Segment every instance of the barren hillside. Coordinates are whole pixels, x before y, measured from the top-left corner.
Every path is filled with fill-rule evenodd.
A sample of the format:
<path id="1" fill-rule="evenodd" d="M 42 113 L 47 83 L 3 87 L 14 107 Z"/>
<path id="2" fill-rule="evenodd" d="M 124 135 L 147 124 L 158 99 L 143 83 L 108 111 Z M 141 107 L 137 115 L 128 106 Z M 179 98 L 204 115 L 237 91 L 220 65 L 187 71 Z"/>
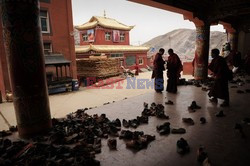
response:
<path id="1" fill-rule="evenodd" d="M 177 29 L 163 35 L 159 36 L 158 36 L 143 44 L 144 46 L 148 46 L 154 48 L 155 51 L 159 51 L 157 50 L 162 47 L 166 50 L 170 48 L 173 48 L 174 50 L 183 60 L 188 61 L 192 60 L 194 56 L 195 48 L 195 42 L 196 34 L 195 30 L 189 29 Z M 223 44 L 226 42 L 227 38 L 226 34 L 222 32 L 216 31 L 212 31 L 210 34 L 210 49 L 215 48 L 217 48 L 221 50 Z M 150 53 L 154 53 L 156 52 L 152 52 Z"/>

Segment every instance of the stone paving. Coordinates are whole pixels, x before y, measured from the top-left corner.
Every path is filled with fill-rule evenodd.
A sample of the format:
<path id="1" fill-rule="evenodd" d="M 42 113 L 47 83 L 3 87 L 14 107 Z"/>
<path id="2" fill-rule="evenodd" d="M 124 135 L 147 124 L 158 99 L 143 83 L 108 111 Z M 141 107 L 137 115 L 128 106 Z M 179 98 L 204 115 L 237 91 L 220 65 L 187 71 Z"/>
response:
<path id="1" fill-rule="evenodd" d="M 228 86 L 238 86 L 235 88 L 230 88 L 230 96 L 231 100 L 230 107 L 222 109 L 219 105 L 221 101 L 216 105 L 209 102 L 207 92 L 201 90 L 201 87 L 189 86 L 178 86 L 178 94 L 170 94 L 164 91 L 163 93 L 156 93 L 151 89 L 91 89 L 81 88 L 80 91 L 55 95 L 50 95 L 51 111 L 53 117 L 61 117 L 70 112 L 74 112 L 77 108 L 96 107 L 87 111 L 88 114 L 98 114 L 105 113 L 109 119 L 113 120 L 117 118 L 129 120 L 135 118 L 140 115 L 143 110 L 143 103 L 146 102 L 150 104 L 153 102 L 165 105 L 165 112 L 170 118 L 169 120 L 161 120 L 154 117 L 149 117 L 149 123 L 144 125 L 140 125 L 137 129 L 129 128 L 133 131 L 137 130 L 142 131 L 146 134 L 156 135 L 156 140 L 150 143 L 147 149 L 136 152 L 127 149 L 124 141 L 117 138 L 117 151 L 109 151 L 106 139 L 102 139 L 102 152 L 95 157 L 100 160 L 102 166 L 133 166 L 137 165 L 152 166 L 194 166 L 199 165 L 196 159 L 197 150 L 201 144 L 205 147 L 212 165 L 215 166 L 250 166 L 250 125 L 243 124 L 242 120 L 247 117 L 250 117 L 249 104 L 250 93 L 244 91 L 250 88 L 250 84 L 246 83 L 241 86 L 231 84 Z M 170 134 L 162 137 L 156 130 L 156 126 L 166 122 L 170 122 L 170 128 L 177 128 L 182 127 L 186 129 L 187 133 L 183 134 Z M 11 103 L 0 104 L 1 112 L 11 125 L 15 125 L 14 109 Z M 187 140 L 190 147 L 190 153 L 183 155 L 179 155 L 176 151 L 176 141 L 182 137 Z M 194 99 L 201 108 L 195 112 L 188 111 L 188 107 Z M 242 138 L 240 132 L 234 129 L 236 123 L 240 123 L 246 136 L 245 138 Z M 193 118 L 195 125 L 189 125 L 182 122 L 182 118 Z M 226 117 L 216 117 L 215 114 L 223 109 Z M 150 72 L 141 74 L 138 78 L 150 78 Z M 206 117 L 207 124 L 200 124 L 199 117 Z M 166 105 L 164 103 L 169 100 L 173 101 L 175 105 Z M 4 121 L 0 116 L 1 128 L 4 128 L 2 124 L 6 125 Z M 238 90 L 242 90 L 244 93 L 237 93 Z M 102 104 L 109 102 L 111 104 Z M 123 83 L 126 85 L 126 81 Z"/>

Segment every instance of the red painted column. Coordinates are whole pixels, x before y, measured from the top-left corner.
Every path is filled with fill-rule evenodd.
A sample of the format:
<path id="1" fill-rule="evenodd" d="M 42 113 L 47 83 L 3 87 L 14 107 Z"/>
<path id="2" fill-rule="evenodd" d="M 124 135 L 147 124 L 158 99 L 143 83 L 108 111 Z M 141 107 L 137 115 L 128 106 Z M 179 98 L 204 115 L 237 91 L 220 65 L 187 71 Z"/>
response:
<path id="1" fill-rule="evenodd" d="M 16 116 L 19 135 L 24 138 L 43 133 L 51 127 L 51 120 L 48 96 L 47 87 L 45 76 L 45 72 L 44 57 L 42 47 L 41 32 L 39 24 L 39 4 L 38 0 L 2 0 L 1 8 L 2 7 L 1 17 L 2 15 L 3 32 L 5 48 L 8 59 L 8 63 L 10 71 L 10 76 L 14 99 L 14 104 Z"/>
<path id="2" fill-rule="evenodd" d="M 199 80 L 200 79 L 206 79 L 208 74 L 208 65 L 209 51 L 209 47 L 210 29 L 210 25 L 206 24 L 202 24 L 204 25 L 196 25 L 196 48 L 195 52 L 194 71 L 194 78 Z"/>
<path id="3" fill-rule="evenodd" d="M 226 37 L 228 37 L 227 40 L 230 44 L 231 48 L 231 50 L 238 50 L 238 33 L 236 29 L 230 24 L 228 23 L 222 22 L 220 23 L 224 26 L 224 30 L 225 28 L 228 36 Z"/>

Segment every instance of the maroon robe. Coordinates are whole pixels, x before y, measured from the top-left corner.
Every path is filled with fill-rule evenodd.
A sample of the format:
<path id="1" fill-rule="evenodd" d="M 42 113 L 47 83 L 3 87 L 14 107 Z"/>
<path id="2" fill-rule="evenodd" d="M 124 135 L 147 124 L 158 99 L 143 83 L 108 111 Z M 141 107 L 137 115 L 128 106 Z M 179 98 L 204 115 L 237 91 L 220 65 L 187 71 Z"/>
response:
<path id="1" fill-rule="evenodd" d="M 162 58 L 162 54 L 161 56 L 158 52 L 155 56 L 154 63 L 153 61 L 154 67 L 152 75 L 152 78 L 155 78 L 155 90 L 159 92 L 163 91 L 164 87 L 163 71 L 165 70 L 164 66 L 165 62 Z"/>
<path id="2" fill-rule="evenodd" d="M 168 57 L 167 66 L 168 71 L 167 72 L 168 81 L 167 84 L 167 91 L 172 93 L 176 93 L 177 91 L 177 86 L 178 80 L 180 76 L 180 73 L 182 70 L 183 69 L 182 64 L 177 54 L 174 53 L 172 54 Z"/>
<path id="3" fill-rule="evenodd" d="M 215 80 L 214 84 L 208 94 L 211 98 L 212 97 L 223 99 L 227 101 L 229 101 L 229 97 L 228 84 L 229 74 L 230 70 L 229 69 L 226 61 L 225 58 L 221 57 L 222 56 L 218 56 L 214 58 L 213 58 L 212 62 L 209 64 L 208 68 L 213 72 Z"/>

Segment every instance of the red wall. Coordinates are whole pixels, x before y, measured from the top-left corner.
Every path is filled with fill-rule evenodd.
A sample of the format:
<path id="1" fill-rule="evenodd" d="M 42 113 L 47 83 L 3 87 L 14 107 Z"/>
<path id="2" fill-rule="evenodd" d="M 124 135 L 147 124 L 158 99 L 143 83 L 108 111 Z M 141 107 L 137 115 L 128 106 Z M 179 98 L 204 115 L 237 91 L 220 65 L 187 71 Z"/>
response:
<path id="1" fill-rule="evenodd" d="M 147 60 L 147 53 L 145 52 L 143 53 L 125 53 L 124 56 L 124 64 L 125 68 L 128 68 L 132 70 L 136 68 L 135 67 L 137 64 L 139 68 L 147 68 L 147 63 L 148 65 Z M 126 56 L 136 56 L 136 60 L 136 64 L 135 63 L 135 65 L 129 66 L 126 65 Z M 139 65 L 139 59 L 142 58 L 143 60 L 143 64 L 141 65 Z"/>
<path id="2" fill-rule="evenodd" d="M 45 9 L 49 12 L 50 26 L 50 34 L 42 34 L 43 36 L 43 40 L 46 41 L 51 41 L 52 45 L 52 48 L 53 52 L 62 53 L 65 57 L 67 59 L 71 61 L 71 65 L 70 69 L 71 75 L 73 78 L 77 78 L 76 67 L 75 54 L 74 37 L 75 36 L 71 35 L 73 31 L 72 8 L 71 0 L 50 0 L 50 3 L 48 3 L 40 2 L 40 7 L 41 9 Z M 5 94 L 3 94 L 6 90 L 10 90 L 10 83 L 8 73 L 6 55 L 4 49 L 2 33 L 2 26 L 0 23 L 0 89 L 2 92 L 2 95 L 5 96 Z M 1 16 L 0 18 L 0 22 L 1 22 Z"/>
<path id="3" fill-rule="evenodd" d="M 85 42 L 83 41 L 82 34 L 87 33 L 87 30 L 85 30 L 79 31 L 80 35 L 80 45 L 87 45 L 91 44 L 100 45 L 129 45 L 129 31 L 122 31 L 122 30 L 119 32 L 124 32 L 125 34 L 125 40 L 122 42 L 113 42 L 112 29 L 102 28 L 95 28 L 95 41 L 93 42 L 87 42 L 89 41 Z M 106 41 L 105 38 L 105 32 L 111 32 L 111 39 L 110 41 Z"/>
<path id="4" fill-rule="evenodd" d="M 74 41 L 74 37 L 75 36 L 71 35 L 73 31 L 72 8 L 71 0 L 51 0 L 51 2 L 49 3 L 40 3 L 41 7 L 41 9 L 48 9 L 50 21 L 50 29 L 51 33 L 49 34 L 43 34 L 43 40 L 46 41 L 51 41 L 52 45 L 52 52 L 62 53 L 66 59 L 70 60 L 71 62 L 71 68 L 70 66 L 71 73 L 71 77 L 72 75 L 75 79 L 77 74 L 76 71 L 75 50 Z"/>

